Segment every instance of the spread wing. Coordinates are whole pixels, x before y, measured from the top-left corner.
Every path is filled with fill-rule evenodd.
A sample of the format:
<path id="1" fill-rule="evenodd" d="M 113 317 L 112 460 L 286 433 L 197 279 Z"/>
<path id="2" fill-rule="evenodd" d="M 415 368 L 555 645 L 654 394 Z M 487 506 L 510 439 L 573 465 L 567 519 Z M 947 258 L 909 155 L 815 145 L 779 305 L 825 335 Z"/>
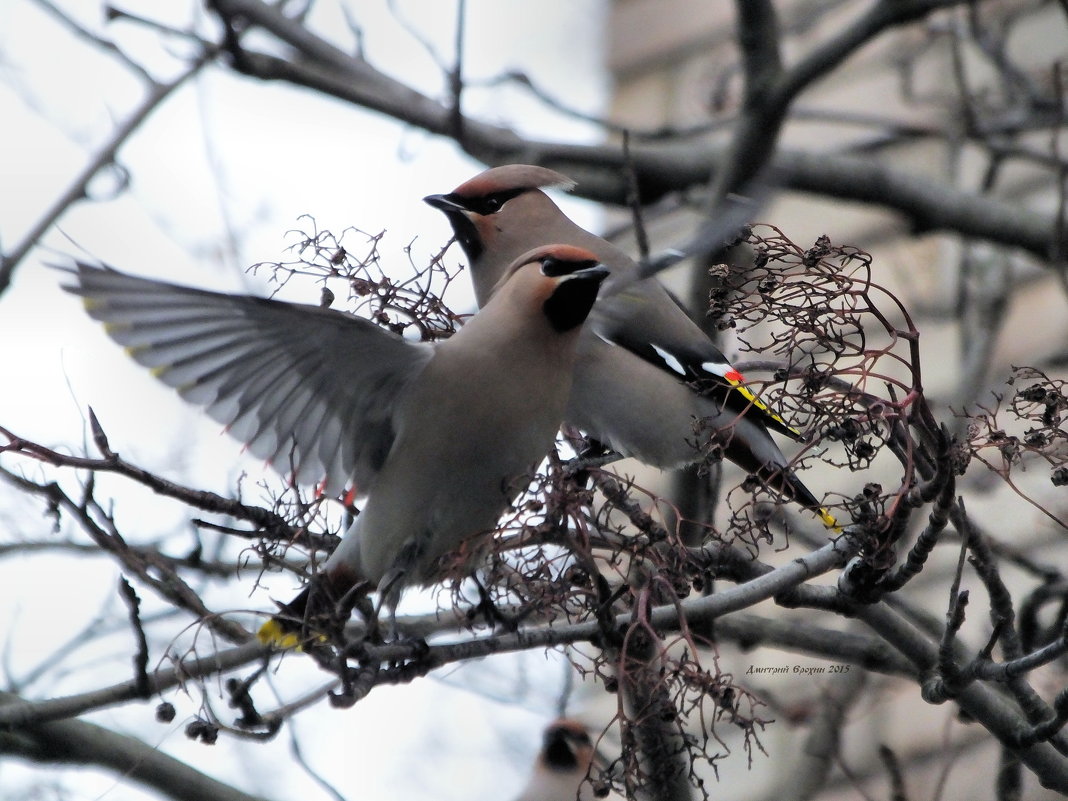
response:
<path id="1" fill-rule="evenodd" d="M 202 406 L 254 455 L 271 463 L 280 473 L 302 484 L 324 481 L 324 492 L 337 495 L 350 481 L 365 488 L 385 460 L 395 436 L 392 414 L 397 396 L 431 358 L 432 347 L 403 340 L 368 321 L 333 310 L 254 297 L 216 293 L 127 275 L 111 269 L 77 262 L 74 269 L 62 268 L 76 280 L 63 288 L 79 296 L 92 317 L 104 323 L 107 333 L 140 363 L 189 402 Z"/>

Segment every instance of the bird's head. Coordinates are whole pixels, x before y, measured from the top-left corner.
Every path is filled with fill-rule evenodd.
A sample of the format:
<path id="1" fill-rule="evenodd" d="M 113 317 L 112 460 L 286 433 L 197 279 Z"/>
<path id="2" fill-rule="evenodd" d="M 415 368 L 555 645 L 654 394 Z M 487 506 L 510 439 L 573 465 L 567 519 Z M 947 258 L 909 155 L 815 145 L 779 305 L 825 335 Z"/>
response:
<path id="1" fill-rule="evenodd" d="M 609 271 L 594 254 L 582 248 L 561 244 L 555 244 L 536 248 L 522 255 L 509 266 L 493 294 L 502 298 L 501 302 L 517 302 L 534 304 L 556 332 L 572 331 L 583 323 L 592 308 L 602 281 L 609 275 Z"/>
<path id="2" fill-rule="evenodd" d="M 571 189 L 575 182 L 555 171 L 539 166 L 514 164 L 489 169 L 461 184 L 450 193 L 426 196 L 423 201 L 445 213 L 471 267 L 480 302 L 484 303 L 489 295 L 483 294 L 496 284 L 513 259 L 537 245 L 559 240 L 563 231 L 554 234 L 554 225 L 570 224 L 555 204 L 542 190 L 549 188 Z"/>
<path id="3" fill-rule="evenodd" d="M 554 771 L 574 771 L 580 769 L 584 774 L 592 762 L 594 751 L 593 744 L 585 726 L 574 720 L 562 718 L 555 721 L 545 729 L 540 757 L 545 767 Z"/>

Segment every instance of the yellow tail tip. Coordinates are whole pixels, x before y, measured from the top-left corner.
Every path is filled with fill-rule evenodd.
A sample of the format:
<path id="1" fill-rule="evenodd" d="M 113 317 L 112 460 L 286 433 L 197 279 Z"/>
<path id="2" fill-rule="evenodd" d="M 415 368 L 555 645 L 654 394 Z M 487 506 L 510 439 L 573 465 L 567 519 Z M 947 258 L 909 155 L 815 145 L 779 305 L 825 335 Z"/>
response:
<path id="1" fill-rule="evenodd" d="M 821 519 L 827 528 L 831 529 L 834 533 L 842 533 L 844 529 L 830 512 L 824 508 L 820 508 L 818 511 L 818 515 Z"/>
<path id="2" fill-rule="evenodd" d="M 257 638 L 261 644 L 285 650 L 301 650 L 300 641 L 297 633 L 287 630 L 278 619 L 272 618 L 261 626 L 257 633 Z"/>

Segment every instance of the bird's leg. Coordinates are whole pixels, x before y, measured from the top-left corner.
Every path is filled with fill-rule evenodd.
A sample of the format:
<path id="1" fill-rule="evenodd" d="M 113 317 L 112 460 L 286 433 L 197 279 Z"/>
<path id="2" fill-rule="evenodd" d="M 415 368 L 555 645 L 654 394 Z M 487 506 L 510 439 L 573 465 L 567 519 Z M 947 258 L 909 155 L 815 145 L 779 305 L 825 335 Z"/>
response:
<path id="1" fill-rule="evenodd" d="M 472 609 L 468 616 L 472 618 L 477 614 L 481 613 L 487 624 L 493 630 L 499 625 L 509 632 L 514 632 L 518 630 L 521 616 L 515 615 L 508 615 L 501 611 L 493 601 L 488 591 L 477 576 L 472 576 L 479 596 L 479 601 Z"/>
<path id="2" fill-rule="evenodd" d="M 366 624 L 368 637 L 374 629 L 372 622 L 374 618 L 374 609 L 367 596 L 372 588 L 371 582 L 359 581 L 342 594 L 333 604 L 328 624 L 339 633 L 342 633 L 354 610 L 358 611 Z"/>
<path id="3" fill-rule="evenodd" d="M 377 631 L 383 608 L 388 611 L 388 621 L 387 640 L 396 641 L 400 639 L 396 621 L 396 609 L 399 602 L 401 593 L 411 577 L 425 550 L 425 541 L 428 537 L 409 539 L 401 548 L 391 568 L 383 575 L 378 584 L 379 602 L 373 613 L 374 625 L 376 636 L 380 636 Z M 368 621 L 369 631 L 372 624 Z"/>
<path id="4" fill-rule="evenodd" d="M 360 608 L 361 613 L 364 617 L 367 626 L 366 637 L 368 641 L 379 644 L 398 639 L 396 620 L 396 606 L 399 599 L 399 588 L 402 584 L 403 572 L 390 570 L 378 584 L 378 593 L 379 597 L 377 603 L 372 603 L 369 598 Z M 381 626 L 381 616 L 384 608 L 388 613 L 386 631 L 384 635 Z"/>
<path id="5" fill-rule="evenodd" d="M 593 465 L 604 459 L 618 456 L 614 450 L 599 440 L 589 437 L 581 438 L 582 447 L 577 450 L 576 462 Z M 587 466 L 575 471 L 572 477 L 575 483 L 580 487 L 591 488 L 591 479 L 590 472 Z"/>

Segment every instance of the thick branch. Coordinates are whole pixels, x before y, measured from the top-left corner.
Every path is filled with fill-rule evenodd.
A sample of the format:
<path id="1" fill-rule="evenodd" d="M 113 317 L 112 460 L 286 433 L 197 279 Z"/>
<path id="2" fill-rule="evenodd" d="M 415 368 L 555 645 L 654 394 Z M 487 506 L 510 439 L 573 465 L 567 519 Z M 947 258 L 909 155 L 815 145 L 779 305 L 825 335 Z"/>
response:
<path id="1" fill-rule="evenodd" d="M 68 720 L 34 724 L 22 727 L 16 732 L 0 731 L 0 752 L 43 764 L 73 764 L 107 769 L 123 779 L 128 778 L 178 801 L 263 801 L 262 797 L 249 795 L 207 776 L 186 763 L 165 754 L 141 741 L 83 721 Z M 20 701 L 17 696 L 0 692 L 0 713 L 11 703 Z"/>
<path id="2" fill-rule="evenodd" d="M 137 681 L 132 679 L 114 685 L 74 695 L 38 701 L 25 700 L 12 697 L 0 706 L 0 729 L 19 728 L 78 716 L 87 712 L 106 708 L 141 698 Z M 151 694 L 159 694 L 185 682 L 234 670 L 266 656 L 270 651 L 264 646 L 254 641 L 226 650 L 221 650 L 207 657 L 181 659 L 175 667 L 156 670 L 148 673 L 148 688 Z"/>
<path id="3" fill-rule="evenodd" d="M 725 159 L 721 160 L 711 184 L 710 201 L 715 204 L 732 192 L 738 191 L 764 168 L 775 151 L 783 121 L 788 110 L 788 101 L 778 102 L 773 91 L 782 74 L 778 18 L 773 5 L 769 0 L 737 0 L 738 38 L 741 51 L 745 90 L 741 113 L 735 123 L 730 146 Z"/>
<path id="4" fill-rule="evenodd" d="M 944 230 L 1030 251 L 1042 260 L 1049 260 L 1057 247 L 1055 216 L 964 192 L 863 159 L 826 154 L 780 151 L 770 161 L 773 178 L 780 187 L 878 206 L 905 214 L 916 230 Z M 225 13 L 242 15 L 300 50 L 303 60 L 290 60 L 248 51 L 242 53 L 241 70 L 263 80 L 282 80 L 333 96 L 437 135 L 450 136 L 456 125 L 451 106 L 434 100 L 376 70 L 363 61 L 345 55 L 276 11 L 254 0 L 217 0 L 216 6 Z M 620 205 L 626 204 L 625 158 L 619 145 L 580 145 L 524 139 L 511 130 L 465 118 L 463 149 L 488 164 L 522 161 L 558 169 L 579 180 L 578 195 L 593 200 Z M 705 185 L 726 158 L 727 148 L 689 139 L 664 143 L 631 144 L 631 156 L 644 201 L 653 202 L 668 193 Z"/>
<path id="5" fill-rule="evenodd" d="M 785 617 L 768 618 L 748 613 L 737 612 L 716 619 L 715 630 L 717 641 L 734 641 L 744 649 L 763 646 L 855 665 L 867 671 L 916 678 L 918 673 L 914 665 L 902 656 L 883 640 L 867 635 L 824 628 Z"/>
<path id="6" fill-rule="evenodd" d="M 1043 786 L 1068 794 L 1068 760 L 1051 745 L 1045 742 L 1024 749 L 1017 746 L 1018 738 L 1028 727 L 1023 715 L 1006 697 L 980 682 L 971 682 L 952 699 L 995 736 L 1025 764 L 1033 771 Z M 938 657 L 938 643 L 910 624 L 900 615 L 884 604 L 856 608 L 856 616 L 913 662 L 920 671 L 929 671 L 936 664 Z"/>
<path id="7" fill-rule="evenodd" d="M 848 57 L 889 28 L 906 24 L 923 18 L 935 11 L 963 4 L 966 0 L 881 0 L 872 5 L 867 11 L 850 25 L 809 53 L 796 65 L 783 75 L 783 80 L 776 90 L 779 97 L 776 102 L 784 104 L 789 102 L 808 86 L 842 64 Z"/>
<path id="8" fill-rule="evenodd" d="M 801 758 L 796 770 L 784 777 L 784 782 L 770 797 L 786 801 L 801 801 L 816 797 L 825 788 L 833 766 L 841 756 L 841 735 L 847 723 L 847 715 L 860 698 L 866 682 L 866 675 L 858 670 L 843 677 L 839 677 L 825 686 L 818 713 L 801 748 Z"/>

